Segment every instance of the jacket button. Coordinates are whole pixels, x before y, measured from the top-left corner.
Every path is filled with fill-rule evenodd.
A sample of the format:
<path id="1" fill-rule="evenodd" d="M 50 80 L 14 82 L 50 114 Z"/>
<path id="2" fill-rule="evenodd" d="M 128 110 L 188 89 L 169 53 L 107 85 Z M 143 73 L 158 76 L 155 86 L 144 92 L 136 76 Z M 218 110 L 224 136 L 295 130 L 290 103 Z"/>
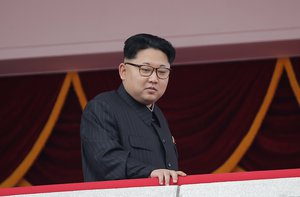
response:
<path id="1" fill-rule="evenodd" d="M 171 167 L 172 166 L 171 163 L 166 164 L 169 166 L 167 167 Z"/>
<path id="2" fill-rule="evenodd" d="M 164 139 L 161 141 L 164 143 L 166 143 L 166 140 Z"/>

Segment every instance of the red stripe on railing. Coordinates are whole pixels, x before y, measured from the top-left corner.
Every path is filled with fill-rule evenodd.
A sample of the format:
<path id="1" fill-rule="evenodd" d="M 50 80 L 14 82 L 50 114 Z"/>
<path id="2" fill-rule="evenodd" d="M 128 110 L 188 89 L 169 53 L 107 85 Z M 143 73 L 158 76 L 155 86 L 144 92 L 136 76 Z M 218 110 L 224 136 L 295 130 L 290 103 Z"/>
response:
<path id="1" fill-rule="evenodd" d="M 109 181 L 91 182 L 79 183 L 61 184 L 38 186 L 33 186 L 10 188 L 0 188 L 0 196 L 14 195 L 23 194 L 46 193 L 55 192 L 72 191 L 81 190 L 106 189 L 117 188 L 140 187 L 153 186 L 159 186 L 157 178 L 145 178 L 141 179 L 137 179 L 117 180 Z M 180 177 L 178 181 L 178 185 L 195 184 L 217 182 L 236 181 L 251 180 L 266 179 L 285 178 L 296 177 L 300 177 L 300 169 L 290 169 L 286 170 L 276 170 L 264 171 L 242 172 L 228 173 L 214 174 L 192 175 L 184 177 Z"/>

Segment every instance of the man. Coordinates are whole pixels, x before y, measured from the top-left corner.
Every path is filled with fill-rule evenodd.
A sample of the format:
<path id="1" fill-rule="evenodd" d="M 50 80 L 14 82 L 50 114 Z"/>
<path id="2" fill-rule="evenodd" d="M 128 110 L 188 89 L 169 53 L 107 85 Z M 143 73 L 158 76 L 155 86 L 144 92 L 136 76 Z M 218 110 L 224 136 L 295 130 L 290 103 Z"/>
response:
<path id="1" fill-rule="evenodd" d="M 187 176 L 184 172 L 178 170 L 178 161 L 176 148 L 166 120 L 160 109 L 155 104 L 158 99 L 163 95 L 167 87 L 170 71 L 170 65 L 173 61 L 175 57 L 175 50 L 169 42 L 162 38 L 148 34 L 138 34 L 129 38 L 125 41 L 124 52 L 124 62 L 119 65 L 119 73 L 122 83 L 117 91 L 112 91 L 100 94 L 88 103 L 83 113 L 81 123 L 81 136 L 82 152 L 83 172 L 85 181 L 91 181 L 112 180 L 132 178 L 157 177 L 160 185 L 164 184 L 169 185 L 171 178 L 175 184 L 180 176 Z"/>

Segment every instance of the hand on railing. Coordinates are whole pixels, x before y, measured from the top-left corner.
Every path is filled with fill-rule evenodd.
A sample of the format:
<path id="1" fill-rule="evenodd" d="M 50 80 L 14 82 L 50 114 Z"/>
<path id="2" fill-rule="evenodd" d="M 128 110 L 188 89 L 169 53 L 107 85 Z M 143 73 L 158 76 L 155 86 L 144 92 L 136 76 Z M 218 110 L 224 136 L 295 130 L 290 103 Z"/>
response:
<path id="1" fill-rule="evenodd" d="M 172 177 L 172 179 L 173 183 L 177 183 L 178 179 L 178 176 L 186 176 L 186 173 L 182 172 L 183 171 L 179 171 L 164 169 L 155 169 L 157 170 L 153 170 L 150 175 L 151 178 L 156 177 L 157 177 L 160 185 L 163 185 L 165 182 L 165 185 L 170 185 L 170 181 Z"/>

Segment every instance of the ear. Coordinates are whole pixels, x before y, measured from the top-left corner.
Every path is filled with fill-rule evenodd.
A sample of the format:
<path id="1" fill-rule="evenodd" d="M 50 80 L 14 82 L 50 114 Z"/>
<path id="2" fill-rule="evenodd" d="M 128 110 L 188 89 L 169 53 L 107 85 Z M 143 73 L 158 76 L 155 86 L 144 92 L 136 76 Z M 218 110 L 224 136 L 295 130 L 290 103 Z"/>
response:
<path id="1" fill-rule="evenodd" d="M 124 80 L 126 77 L 126 68 L 124 63 L 121 63 L 119 66 L 119 75 L 122 80 Z"/>

